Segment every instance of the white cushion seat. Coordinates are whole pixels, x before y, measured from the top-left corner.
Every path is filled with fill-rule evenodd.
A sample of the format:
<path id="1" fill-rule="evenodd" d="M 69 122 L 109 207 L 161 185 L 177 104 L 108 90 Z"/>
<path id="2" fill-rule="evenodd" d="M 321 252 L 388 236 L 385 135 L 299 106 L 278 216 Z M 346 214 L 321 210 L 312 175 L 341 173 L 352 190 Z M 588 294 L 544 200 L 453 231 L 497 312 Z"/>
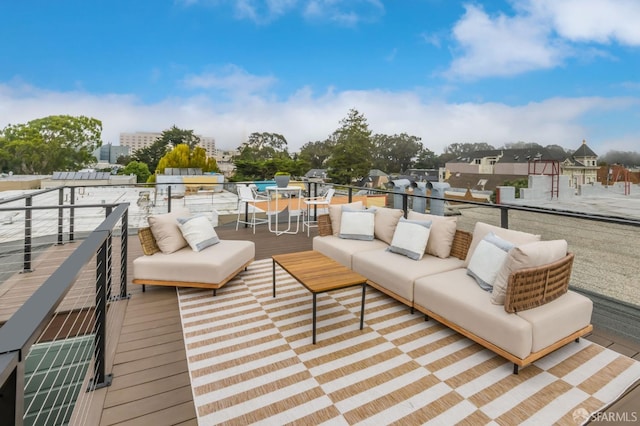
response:
<path id="1" fill-rule="evenodd" d="M 501 348 L 519 358 L 526 358 L 531 352 L 533 336 L 533 327 L 530 322 L 519 316 L 508 313 L 504 310 L 504 306 L 492 304 L 490 300 L 490 294 L 479 287 L 474 279 L 466 273 L 465 267 L 420 278 L 415 281 L 414 298 L 414 304 L 445 318 L 452 323 Z"/>
<path id="2" fill-rule="evenodd" d="M 255 258 L 255 245 L 252 241 L 232 240 L 221 240 L 220 242 L 197 252 L 193 250 L 188 246 L 169 254 L 159 252 L 149 256 L 140 256 L 133 261 L 133 275 L 134 283 L 143 284 L 185 286 L 200 287 L 218 289 L 239 272 Z"/>
<path id="3" fill-rule="evenodd" d="M 313 242 L 313 249 L 331 258 L 349 268 L 352 269 L 352 256 L 356 253 L 372 250 L 381 249 L 385 249 L 389 246 L 382 241 L 375 239 L 370 241 L 362 240 L 343 239 L 333 235 L 321 236 L 314 237 Z"/>

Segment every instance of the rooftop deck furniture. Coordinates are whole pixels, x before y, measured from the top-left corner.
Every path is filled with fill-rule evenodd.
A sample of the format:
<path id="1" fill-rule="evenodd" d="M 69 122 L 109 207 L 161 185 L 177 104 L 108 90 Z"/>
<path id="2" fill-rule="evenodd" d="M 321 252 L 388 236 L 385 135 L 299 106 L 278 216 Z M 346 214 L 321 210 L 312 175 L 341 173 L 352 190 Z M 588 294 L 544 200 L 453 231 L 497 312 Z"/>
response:
<path id="1" fill-rule="evenodd" d="M 267 197 L 257 194 L 251 186 L 237 185 L 238 199 L 238 208 L 236 224 L 236 231 L 240 223 L 250 226 L 255 234 L 255 227 L 260 224 L 264 224 L 268 222 L 268 219 L 264 218 L 256 218 L 256 212 L 258 208 L 266 210 L 269 201 Z M 244 219 L 241 218 L 243 214 L 247 214 Z"/>
<path id="2" fill-rule="evenodd" d="M 273 297 L 276 297 L 276 264 L 280 266 L 311 292 L 313 296 L 312 319 L 312 343 L 316 344 L 316 295 L 320 293 L 361 285 L 362 289 L 362 296 L 360 320 L 360 330 L 363 330 L 364 318 L 364 313 L 367 279 L 361 275 L 347 268 L 330 258 L 316 251 L 305 251 L 272 256 L 273 264 Z"/>
<path id="3" fill-rule="evenodd" d="M 574 254 L 566 253 L 556 261 L 530 268 L 514 271 L 507 276 L 506 299 L 504 305 L 492 303 L 492 294 L 482 289 L 473 277 L 468 274 L 469 259 L 479 243 L 490 230 L 508 239 L 512 237 L 516 245 L 540 239 L 536 236 L 477 223 L 473 234 L 456 229 L 448 258 L 426 253 L 419 261 L 387 250 L 390 246 L 389 231 L 385 238 L 382 228 L 392 223 L 387 219 L 385 224 L 380 224 L 380 233 L 371 241 L 340 238 L 340 229 L 336 230 L 333 221 L 340 213 L 338 206 L 330 208 L 330 214 L 319 217 L 319 235 L 313 239 L 313 248 L 368 278 L 368 284 L 409 306 L 422 312 L 511 361 L 514 365 L 514 372 L 566 344 L 592 331 L 591 318 L 593 305 L 590 299 L 568 289 Z M 434 216 L 430 238 L 441 229 Z M 377 209 L 376 214 L 390 215 L 389 209 Z M 413 214 L 414 218 L 428 215 Z"/>
<path id="4" fill-rule="evenodd" d="M 223 240 L 199 250 L 194 250 L 189 244 L 181 246 L 180 242 L 175 243 L 172 249 L 161 249 L 157 242 L 157 235 L 153 235 L 153 226 L 140 229 L 138 234 L 143 248 L 144 255 L 133 260 L 133 284 L 141 284 L 144 292 L 146 285 L 207 288 L 212 289 L 214 297 L 217 289 L 223 286 L 244 269 L 255 259 L 255 243 L 251 241 L 235 240 Z M 177 217 L 182 213 L 170 213 L 165 215 L 165 228 L 170 228 L 171 220 Z M 170 232 L 177 238 L 176 230 L 171 227 Z M 179 229 L 176 222 L 175 228 Z"/>
<path id="5" fill-rule="evenodd" d="M 313 197 L 308 197 L 303 200 L 306 206 L 306 211 L 304 212 L 303 223 L 303 231 L 306 226 L 307 232 L 307 236 L 310 236 L 310 227 L 317 227 L 317 222 L 316 218 L 318 213 L 317 209 L 326 210 L 331 203 L 335 190 L 334 188 L 329 188 L 323 196 Z M 322 214 L 327 213 L 322 211 L 320 213 Z M 312 209 L 314 214 L 312 219 Z"/>

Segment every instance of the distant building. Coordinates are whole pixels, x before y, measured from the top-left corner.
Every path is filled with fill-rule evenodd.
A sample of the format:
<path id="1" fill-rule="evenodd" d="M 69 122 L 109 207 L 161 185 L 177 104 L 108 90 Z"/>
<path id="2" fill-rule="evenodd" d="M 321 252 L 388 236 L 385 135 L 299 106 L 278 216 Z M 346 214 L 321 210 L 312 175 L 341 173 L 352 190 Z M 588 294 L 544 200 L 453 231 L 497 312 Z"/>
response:
<path id="1" fill-rule="evenodd" d="M 46 189 L 63 186 L 74 186 L 78 187 L 87 186 L 97 186 L 120 185 L 135 184 L 138 178 L 134 175 L 113 175 L 107 172 L 83 171 L 81 172 L 54 172 L 52 176 L 41 180 L 41 188 Z"/>
<path id="2" fill-rule="evenodd" d="M 583 140 L 582 145 L 575 151 L 571 157 L 565 159 L 561 165 L 562 175 L 569 176 L 569 185 L 573 188 L 577 188 L 581 185 L 588 184 L 595 184 L 598 180 L 597 154 L 587 146 L 585 139 Z"/>
<path id="3" fill-rule="evenodd" d="M 129 146 L 119 146 L 108 143 L 103 145 L 96 149 L 93 153 L 94 157 L 96 158 L 98 163 L 116 164 L 119 157 L 129 155 Z"/>
<path id="4" fill-rule="evenodd" d="M 153 132 L 136 132 L 134 133 L 120 133 L 120 146 L 124 146 L 129 147 L 130 153 L 133 154 L 138 150 L 147 147 L 151 145 L 161 137 L 161 133 Z M 206 137 L 199 135 L 195 135 L 200 138 L 200 142 L 199 146 L 205 149 L 208 157 L 215 157 L 216 155 L 215 138 L 211 137 Z"/>
<path id="5" fill-rule="evenodd" d="M 527 176 L 530 170 L 529 162 L 540 161 L 561 161 L 565 158 L 559 158 L 555 155 L 544 148 L 536 149 L 526 149 L 506 149 L 477 151 L 472 153 L 467 153 L 445 164 L 447 171 L 453 175 L 457 173 L 472 174 L 518 175 L 521 176 Z"/>

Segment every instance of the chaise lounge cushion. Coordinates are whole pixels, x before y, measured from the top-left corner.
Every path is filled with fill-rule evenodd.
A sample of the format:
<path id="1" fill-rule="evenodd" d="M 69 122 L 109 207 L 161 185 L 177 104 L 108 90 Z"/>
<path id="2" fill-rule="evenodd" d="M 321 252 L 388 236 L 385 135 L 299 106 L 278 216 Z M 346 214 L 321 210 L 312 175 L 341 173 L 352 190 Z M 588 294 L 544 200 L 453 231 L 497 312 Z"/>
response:
<path id="1" fill-rule="evenodd" d="M 331 258 L 349 268 L 352 269 L 352 255 L 364 251 L 379 249 L 385 249 L 389 246 L 382 241 L 375 239 L 370 241 L 343 239 L 332 235 L 326 236 L 316 236 L 313 240 L 313 249 Z"/>
<path id="2" fill-rule="evenodd" d="M 225 281 L 228 277 L 236 272 L 244 265 L 255 258 L 255 245 L 252 241 L 232 240 L 223 240 L 216 244 L 208 247 L 196 253 L 188 246 L 170 254 L 162 253 L 157 253 L 151 256 L 143 256 L 136 258 L 133 262 L 133 278 L 139 280 L 172 281 L 183 283 L 187 282 L 217 284 Z"/>
<path id="3" fill-rule="evenodd" d="M 593 307 L 593 302 L 588 298 L 573 291 L 569 291 L 556 299 L 539 307 L 519 312 L 517 312 L 517 316 L 528 321 L 531 324 L 533 333 L 532 348 L 532 352 L 539 351 L 583 328 L 588 326 L 591 322 L 591 318 Z"/>
<path id="4" fill-rule="evenodd" d="M 478 286 L 473 278 L 467 275 L 465 267 L 420 278 L 415 281 L 414 300 L 415 304 L 445 318 L 452 323 L 462 328 L 520 358 L 526 358 L 531 352 L 533 336 L 533 327 L 530 322 L 519 316 L 505 312 L 503 307 L 491 303 L 489 294 Z"/>
<path id="5" fill-rule="evenodd" d="M 352 259 L 352 269 L 375 283 L 381 284 L 388 290 L 410 302 L 414 299 L 414 281 L 420 277 L 462 267 L 463 261 L 454 257 L 441 259 L 428 255 L 423 256 L 421 260 L 413 260 L 407 257 L 381 249 L 375 249 L 354 253 Z"/>

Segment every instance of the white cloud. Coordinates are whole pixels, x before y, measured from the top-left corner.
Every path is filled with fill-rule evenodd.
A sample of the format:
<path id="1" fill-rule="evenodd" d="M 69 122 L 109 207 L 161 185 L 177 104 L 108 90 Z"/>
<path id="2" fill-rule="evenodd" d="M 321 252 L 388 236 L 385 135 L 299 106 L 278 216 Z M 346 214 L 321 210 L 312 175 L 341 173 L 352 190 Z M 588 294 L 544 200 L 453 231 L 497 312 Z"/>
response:
<path id="1" fill-rule="evenodd" d="M 636 0 L 527 0 L 521 7 L 533 15 L 550 19 L 556 32 L 562 37 L 577 42 L 587 42 L 606 43 L 617 42 L 621 44 L 640 47 L 640 2 Z"/>
<path id="2" fill-rule="evenodd" d="M 471 78 L 490 76 L 509 76 L 532 70 L 556 67 L 567 54 L 563 46 L 550 40 L 548 26 L 542 21 L 530 16 L 509 17 L 503 14 L 491 17 L 482 9 L 473 5 L 467 5 L 465 14 L 456 24 L 453 29 L 453 35 L 460 47 L 461 55 L 454 59 L 448 73 L 456 77 Z"/>
<path id="3" fill-rule="evenodd" d="M 268 76 L 258 76 L 250 74 L 245 70 L 235 65 L 230 64 L 218 69 L 209 71 L 195 75 L 189 75 L 183 80 L 183 84 L 190 89 L 202 89 L 210 91 L 221 91 L 234 96 L 245 96 L 263 92 L 272 87 L 277 81 L 276 77 Z"/>
<path id="4" fill-rule="evenodd" d="M 308 0 L 304 8 L 303 15 L 308 19 L 315 19 L 328 20 L 346 26 L 355 26 L 362 22 L 373 22 L 380 18 L 384 13 L 385 9 L 381 0 Z"/>
<path id="5" fill-rule="evenodd" d="M 535 70 L 548 69 L 562 65 L 567 58 L 579 55 L 586 58 L 595 56 L 609 56 L 605 51 L 584 45 L 589 42 L 604 46 L 613 43 L 631 46 L 640 46 L 640 2 L 636 0 L 511 0 L 515 14 L 510 16 L 503 13 L 491 16 L 478 6 L 471 4 L 465 6 L 466 12 L 453 27 L 452 36 L 455 42 L 454 57 L 447 75 L 457 78 L 470 79 L 492 76 L 509 76 Z"/>
<path id="6" fill-rule="evenodd" d="M 287 138 L 291 152 L 297 150 L 306 142 L 326 139 L 335 130 L 351 108 L 355 108 L 367 118 L 371 130 L 375 133 L 394 134 L 404 132 L 421 137 L 425 146 L 438 154 L 449 144 L 457 142 L 487 142 L 497 147 L 505 143 L 523 140 L 572 148 L 583 139 L 587 139 L 594 150 L 603 154 L 610 149 L 637 151 L 637 139 L 627 136 L 634 131 L 628 128 L 625 135 L 611 129 L 595 128 L 581 121 L 586 115 L 608 110 L 618 111 L 622 114 L 632 114 L 640 105 L 638 98 L 558 98 L 517 106 L 494 103 L 448 103 L 426 102 L 413 92 L 363 91 L 335 91 L 331 89 L 316 95 L 308 88 L 303 88 L 284 101 L 277 101 L 260 95 L 220 102 L 207 94 L 186 98 L 173 98 L 149 105 L 142 104 L 135 96 L 113 94 L 100 96 L 81 92 L 52 92 L 17 82 L 0 85 L 0 129 L 9 124 L 25 123 L 33 119 L 57 114 L 86 115 L 103 121 L 103 141 L 117 143 L 120 132 L 147 131 L 162 131 L 174 125 L 193 130 L 198 134 L 215 137 L 219 148 L 227 149 L 237 148 L 251 132 L 264 131 L 281 133 Z M 606 139 L 596 138 L 600 134 L 607 134 Z"/>

